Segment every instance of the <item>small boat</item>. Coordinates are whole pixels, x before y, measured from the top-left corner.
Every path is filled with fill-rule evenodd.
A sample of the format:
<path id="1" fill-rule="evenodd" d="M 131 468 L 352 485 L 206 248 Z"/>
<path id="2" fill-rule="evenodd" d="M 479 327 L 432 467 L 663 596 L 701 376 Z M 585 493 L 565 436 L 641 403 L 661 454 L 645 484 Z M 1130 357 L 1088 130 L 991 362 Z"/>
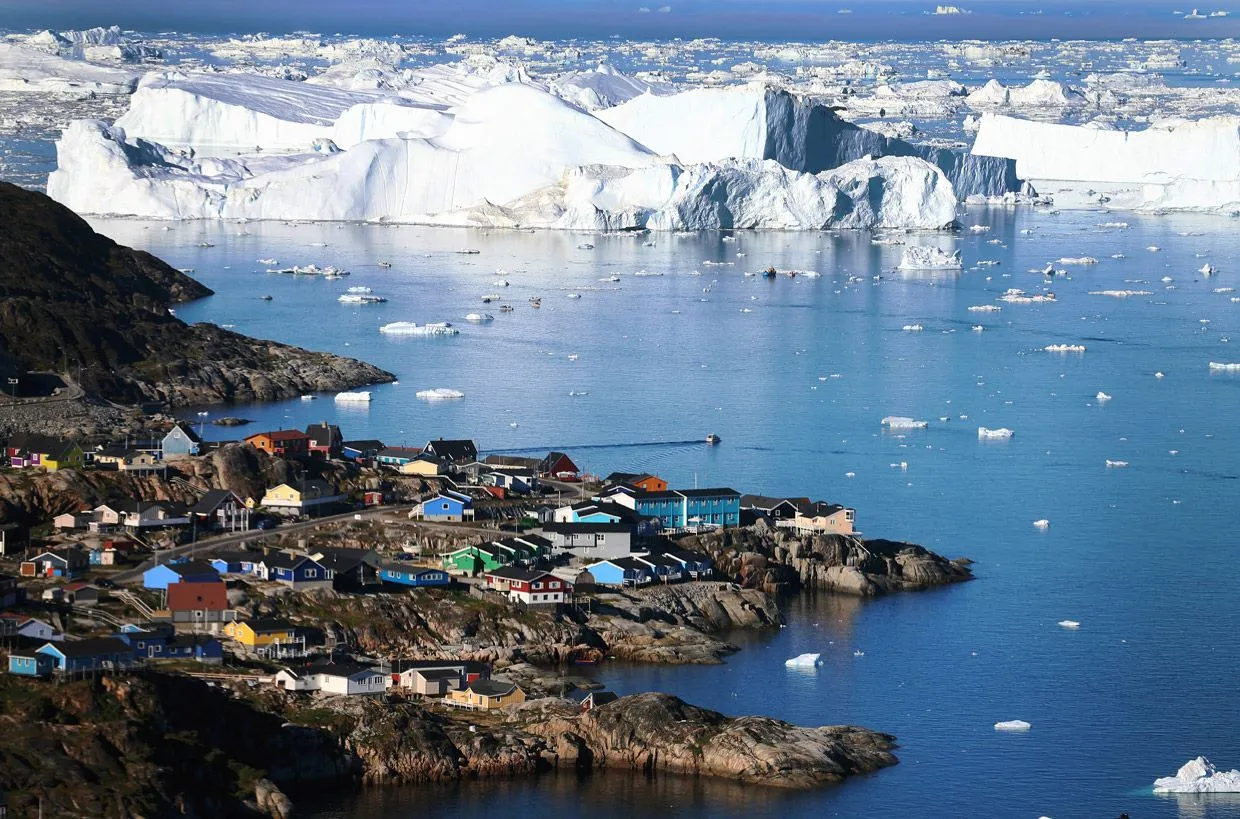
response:
<path id="1" fill-rule="evenodd" d="M 392 262 L 384 260 L 378 262 L 378 267 L 386 269 L 392 267 Z"/>
<path id="2" fill-rule="evenodd" d="M 482 297 L 482 303 L 491 303 L 497 301 L 501 298 L 496 294 L 488 294 Z"/>
<path id="3" fill-rule="evenodd" d="M 763 274 L 763 277 L 767 279 L 774 279 L 778 276 L 776 269 L 772 266 L 766 269 Z"/>
<path id="4" fill-rule="evenodd" d="M 273 297 L 270 295 L 264 295 L 260 297 L 260 299 L 266 301 L 272 301 Z"/>
<path id="5" fill-rule="evenodd" d="M 537 309 L 541 307 L 541 298 L 530 298 L 530 303 L 532 307 Z"/>
<path id="6" fill-rule="evenodd" d="M 499 309 L 502 312 L 508 313 L 509 312 L 513 312 L 514 309 L 513 306 L 505 304 L 500 306 Z"/>
<path id="7" fill-rule="evenodd" d="M 707 444 L 712 446 L 721 443 L 721 437 L 714 433 L 711 433 L 706 436 L 705 440 Z"/>

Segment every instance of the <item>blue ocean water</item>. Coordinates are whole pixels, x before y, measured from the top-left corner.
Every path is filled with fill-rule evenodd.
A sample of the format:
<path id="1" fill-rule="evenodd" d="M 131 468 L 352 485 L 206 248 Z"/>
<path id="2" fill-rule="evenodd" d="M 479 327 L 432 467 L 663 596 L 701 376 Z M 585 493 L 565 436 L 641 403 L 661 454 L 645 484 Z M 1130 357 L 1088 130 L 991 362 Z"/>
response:
<path id="1" fill-rule="evenodd" d="M 962 249 L 967 269 L 958 273 L 901 273 L 899 245 L 873 244 L 868 233 L 605 236 L 350 225 L 208 224 L 91 220 L 98 230 L 194 271 L 218 295 L 177 309 L 180 317 L 234 325 L 243 332 L 363 358 L 397 373 L 400 384 L 376 387 L 370 408 L 336 406 L 330 398 L 208 411 L 252 417 L 251 430 L 334 420 L 351 436 L 415 445 L 434 437 L 473 437 L 484 451 L 562 448 L 589 471 L 654 470 L 678 485 L 730 485 L 741 491 L 808 495 L 854 506 L 866 535 L 905 539 L 976 560 L 977 581 L 957 587 L 872 601 L 806 594 L 788 601 L 789 627 L 773 634 L 736 636 L 744 649 L 722 666 L 692 668 L 604 666 L 598 676 L 619 693 L 661 689 L 730 714 L 762 713 L 805 724 L 858 723 L 899 736 L 901 765 L 820 793 L 790 794 L 720 782 L 604 776 L 381 791 L 321 803 L 324 817 L 464 816 L 497 809 L 518 816 L 618 816 L 671 811 L 690 816 L 879 816 L 1240 817 L 1236 800 L 1153 797 L 1147 786 L 1199 753 L 1228 768 L 1240 764 L 1234 516 L 1240 479 L 1240 375 L 1209 372 L 1208 362 L 1240 362 L 1240 245 L 1227 218 L 976 209 L 961 219 L 991 230 L 906 240 Z M 463 330 L 453 338 L 393 338 L 377 333 L 387 321 L 446 321 Z M 336 264 L 353 275 L 335 282 L 266 274 L 257 258 L 288 264 Z M 1056 293 L 1055 304 L 1004 304 L 998 313 L 967 310 L 996 300 L 1007 288 Z M 1049 260 L 1089 255 L 1099 260 L 1047 283 L 1039 271 Z M 365 285 L 391 301 L 361 308 L 336 303 L 346 287 Z M 782 660 L 806 651 L 822 652 L 827 663 L 815 673 L 789 672 Z M 927 420 L 926 430 L 884 432 L 879 421 L 890 414 Z M 465 392 L 458 401 L 420 402 L 413 392 L 440 386 Z M 769 281 L 746 274 L 769 266 L 821 273 Z M 1032 722 L 1028 734 L 998 734 L 992 724 L 1010 718 Z M 977 426 L 1015 429 L 1009 441 L 979 441 Z M 1083 344 L 1084 354 L 1046 353 L 1049 344 Z M 515 308 L 507 314 L 480 300 L 493 292 Z M 484 326 L 460 320 L 484 309 L 496 317 Z M 1106 290 L 1146 291 L 1126 298 L 1090 294 Z M 698 443 L 710 431 L 723 436 L 718 448 Z M 208 438 L 238 433 L 206 426 Z M 1097 227 L 1121 218 L 1128 229 Z"/>

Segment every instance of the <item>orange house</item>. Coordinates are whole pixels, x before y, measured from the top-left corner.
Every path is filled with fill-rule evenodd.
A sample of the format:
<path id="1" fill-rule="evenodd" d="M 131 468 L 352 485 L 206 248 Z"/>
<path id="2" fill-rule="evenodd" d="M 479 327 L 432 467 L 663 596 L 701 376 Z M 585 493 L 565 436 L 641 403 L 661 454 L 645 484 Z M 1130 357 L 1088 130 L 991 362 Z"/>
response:
<path id="1" fill-rule="evenodd" d="M 668 482 L 654 475 L 643 475 L 640 479 L 633 481 L 631 484 L 646 492 L 660 492 L 667 491 L 668 487 Z"/>
<path id="2" fill-rule="evenodd" d="M 299 430 L 279 430 L 275 431 L 257 433 L 246 438 L 245 443 L 277 457 L 294 457 L 308 454 L 310 437 L 306 434 Z"/>

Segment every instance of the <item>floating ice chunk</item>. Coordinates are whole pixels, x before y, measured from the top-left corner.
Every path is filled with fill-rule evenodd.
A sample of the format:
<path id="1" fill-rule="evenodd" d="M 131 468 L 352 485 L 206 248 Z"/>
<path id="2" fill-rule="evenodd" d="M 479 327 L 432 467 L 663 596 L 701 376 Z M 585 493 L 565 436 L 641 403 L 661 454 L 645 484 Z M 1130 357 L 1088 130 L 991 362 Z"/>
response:
<path id="1" fill-rule="evenodd" d="M 1111 229 L 1127 229 L 1130 225 L 1126 222 L 1106 222 L 1104 223 L 1099 223 L 1096 227 Z"/>
<path id="2" fill-rule="evenodd" d="M 1160 251 L 1160 247 L 1156 246 L 1149 246 L 1145 249 L 1150 252 L 1158 252 Z"/>
<path id="3" fill-rule="evenodd" d="M 429 401 L 448 400 L 459 399 L 465 397 L 464 393 L 460 391 L 448 388 L 434 388 L 432 389 L 422 390 L 415 393 L 416 398 Z"/>
<path id="4" fill-rule="evenodd" d="M 1164 377 L 1164 373 L 1160 371 L 1154 373 L 1154 377 L 1157 379 L 1161 379 Z"/>
<path id="5" fill-rule="evenodd" d="M 1036 294 L 1030 295 L 1019 289 L 1011 288 L 998 298 L 1000 300 L 1008 303 L 1019 304 L 1046 303 L 1057 301 L 1054 293 Z"/>
<path id="6" fill-rule="evenodd" d="M 1049 519 L 1040 519 L 1033 522 L 1033 526 L 1038 529 L 1043 530 L 1048 529 L 1050 524 Z"/>
<path id="7" fill-rule="evenodd" d="M 380 332 L 385 334 L 426 336 L 437 335 L 459 335 L 459 330 L 447 322 L 437 323 L 418 324 L 414 322 L 394 322 L 380 327 Z"/>
<path id="8" fill-rule="evenodd" d="M 1111 400 L 1112 396 L 1100 390 L 1095 397 L 1099 403 L 1103 403 Z"/>
<path id="9" fill-rule="evenodd" d="M 940 248 L 915 245 L 910 245 L 905 247 L 899 269 L 904 270 L 949 270 L 962 269 L 963 265 L 962 256 L 960 250 L 946 251 Z"/>
<path id="10" fill-rule="evenodd" d="M 971 329 L 973 332 L 977 332 L 979 333 L 984 331 L 984 325 L 973 325 Z"/>
<path id="11" fill-rule="evenodd" d="M 1057 260 L 1059 264 L 1070 265 L 1093 265 L 1098 264 L 1098 260 L 1093 257 L 1085 256 L 1083 257 L 1063 257 Z"/>
<path id="12" fill-rule="evenodd" d="M 357 403 L 367 403 L 371 401 L 371 393 L 368 391 L 346 391 L 337 393 L 334 400 L 338 402 Z"/>
<path id="13" fill-rule="evenodd" d="M 1225 793 L 1240 792 L 1240 771 L 1234 770 L 1223 772 L 1219 771 L 1204 757 L 1200 756 L 1184 764 L 1173 777 L 1164 777 L 1155 780 L 1153 787 L 1154 793 Z"/>
<path id="14" fill-rule="evenodd" d="M 1085 345 L 1073 344 L 1053 344 L 1043 347 L 1044 351 L 1057 353 L 1082 352 L 1086 351 Z"/>
<path id="15" fill-rule="evenodd" d="M 1089 291 L 1089 295 L 1104 296 L 1118 298 L 1125 298 L 1135 296 L 1147 296 L 1152 295 L 1151 291 L 1144 290 L 1122 289 L 1107 289 L 1109 290 Z"/>
<path id="16" fill-rule="evenodd" d="M 928 422 L 923 420 L 917 420 L 910 417 L 900 416 L 886 416 L 881 421 L 881 425 L 885 426 L 892 430 L 899 429 L 923 429 L 928 427 Z"/>
<path id="17" fill-rule="evenodd" d="M 1108 468 L 1124 468 L 1129 465 L 1127 461 L 1106 459 L 1105 463 Z"/>
<path id="18" fill-rule="evenodd" d="M 984 305 L 976 305 L 970 306 L 966 309 L 971 312 L 997 312 L 1002 310 L 1002 306 L 986 304 Z"/>
<path id="19" fill-rule="evenodd" d="M 1029 722 L 1022 720 L 1011 720 L 994 723 L 994 729 L 997 731 L 1022 732 L 1030 730 L 1032 726 Z"/>
<path id="20" fill-rule="evenodd" d="M 785 666 L 791 668 L 812 668 L 821 664 L 821 653 L 804 653 L 785 661 Z"/>
<path id="21" fill-rule="evenodd" d="M 909 324 L 903 326 L 901 330 L 908 332 L 920 332 L 924 330 L 923 325 L 919 324 Z"/>
<path id="22" fill-rule="evenodd" d="M 1204 275 L 1209 276 L 1215 274 L 1218 269 L 1208 263 L 1206 263 L 1200 268 L 1198 272 Z"/>
<path id="23" fill-rule="evenodd" d="M 470 313 L 465 315 L 465 320 L 475 323 L 488 323 L 494 320 L 494 316 L 488 313 Z"/>
<path id="24" fill-rule="evenodd" d="M 1209 362 L 1209 370 L 1216 372 L 1240 372 L 1240 363 L 1235 362 L 1231 363 Z"/>
<path id="25" fill-rule="evenodd" d="M 1014 431 L 1008 428 L 990 428 L 978 426 L 978 438 L 985 440 L 1005 440 L 1013 437 Z"/>
<path id="26" fill-rule="evenodd" d="M 1066 619 L 1058 622 L 1058 625 L 1063 628 L 1072 630 L 1079 629 L 1080 623 L 1077 621 Z"/>

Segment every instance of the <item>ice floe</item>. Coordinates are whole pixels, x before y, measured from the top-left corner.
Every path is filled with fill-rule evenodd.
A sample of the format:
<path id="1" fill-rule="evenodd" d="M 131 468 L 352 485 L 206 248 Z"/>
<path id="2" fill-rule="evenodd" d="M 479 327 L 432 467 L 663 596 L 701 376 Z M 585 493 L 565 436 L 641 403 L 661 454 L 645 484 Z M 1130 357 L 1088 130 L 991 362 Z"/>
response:
<path id="1" fill-rule="evenodd" d="M 367 403 L 371 401 L 371 392 L 367 391 L 347 391 L 337 393 L 334 398 L 334 401 L 348 403 Z"/>
<path id="2" fill-rule="evenodd" d="M 815 667 L 821 663 L 821 653 L 804 653 L 792 658 L 786 660 L 785 665 L 790 668 L 811 668 Z"/>
<path id="3" fill-rule="evenodd" d="M 984 440 L 1005 440 L 1013 437 L 1014 431 L 1008 428 L 990 428 L 978 426 L 978 438 Z"/>
<path id="4" fill-rule="evenodd" d="M 1059 626 L 1065 629 L 1074 630 L 1079 628 L 1081 624 L 1077 621 L 1066 619 L 1058 622 Z"/>
<path id="5" fill-rule="evenodd" d="M 904 250 L 898 269 L 905 270 L 956 270 L 963 268 L 962 253 L 958 250 L 948 251 L 935 246 L 907 245 Z"/>
<path id="6" fill-rule="evenodd" d="M 1022 732 L 1030 730 L 1032 726 L 1029 722 L 1022 720 L 1010 720 L 1006 721 L 1001 721 L 994 724 L 994 729 L 997 731 Z"/>
<path id="7" fill-rule="evenodd" d="M 1154 793 L 1229 793 L 1240 792 L 1240 770 L 1220 771 L 1202 755 L 1183 765 L 1174 776 L 1158 778 L 1153 784 Z"/>
<path id="8" fill-rule="evenodd" d="M 413 322 L 392 322 L 379 328 L 381 333 L 396 335 L 430 336 L 437 335 L 459 335 L 459 330 L 446 322 L 420 324 Z"/>
<path id="9" fill-rule="evenodd" d="M 886 416 L 881 421 L 881 425 L 893 430 L 924 429 L 928 427 L 928 422 L 923 420 L 918 420 L 910 417 L 900 416 Z"/>
<path id="10" fill-rule="evenodd" d="M 1062 353 L 1078 353 L 1086 351 L 1086 345 L 1074 344 L 1061 343 L 1048 345 L 1043 348 L 1045 352 Z"/>
<path id="11" fill-rule="evenodd" d="M 422 390 L 415 392 L 415 397 L 421 400 L 434 401 L 459 399 L 465 397 L 464 393 L 460 391 L 448 388 L 434 388 L 432 389 Z"/>

